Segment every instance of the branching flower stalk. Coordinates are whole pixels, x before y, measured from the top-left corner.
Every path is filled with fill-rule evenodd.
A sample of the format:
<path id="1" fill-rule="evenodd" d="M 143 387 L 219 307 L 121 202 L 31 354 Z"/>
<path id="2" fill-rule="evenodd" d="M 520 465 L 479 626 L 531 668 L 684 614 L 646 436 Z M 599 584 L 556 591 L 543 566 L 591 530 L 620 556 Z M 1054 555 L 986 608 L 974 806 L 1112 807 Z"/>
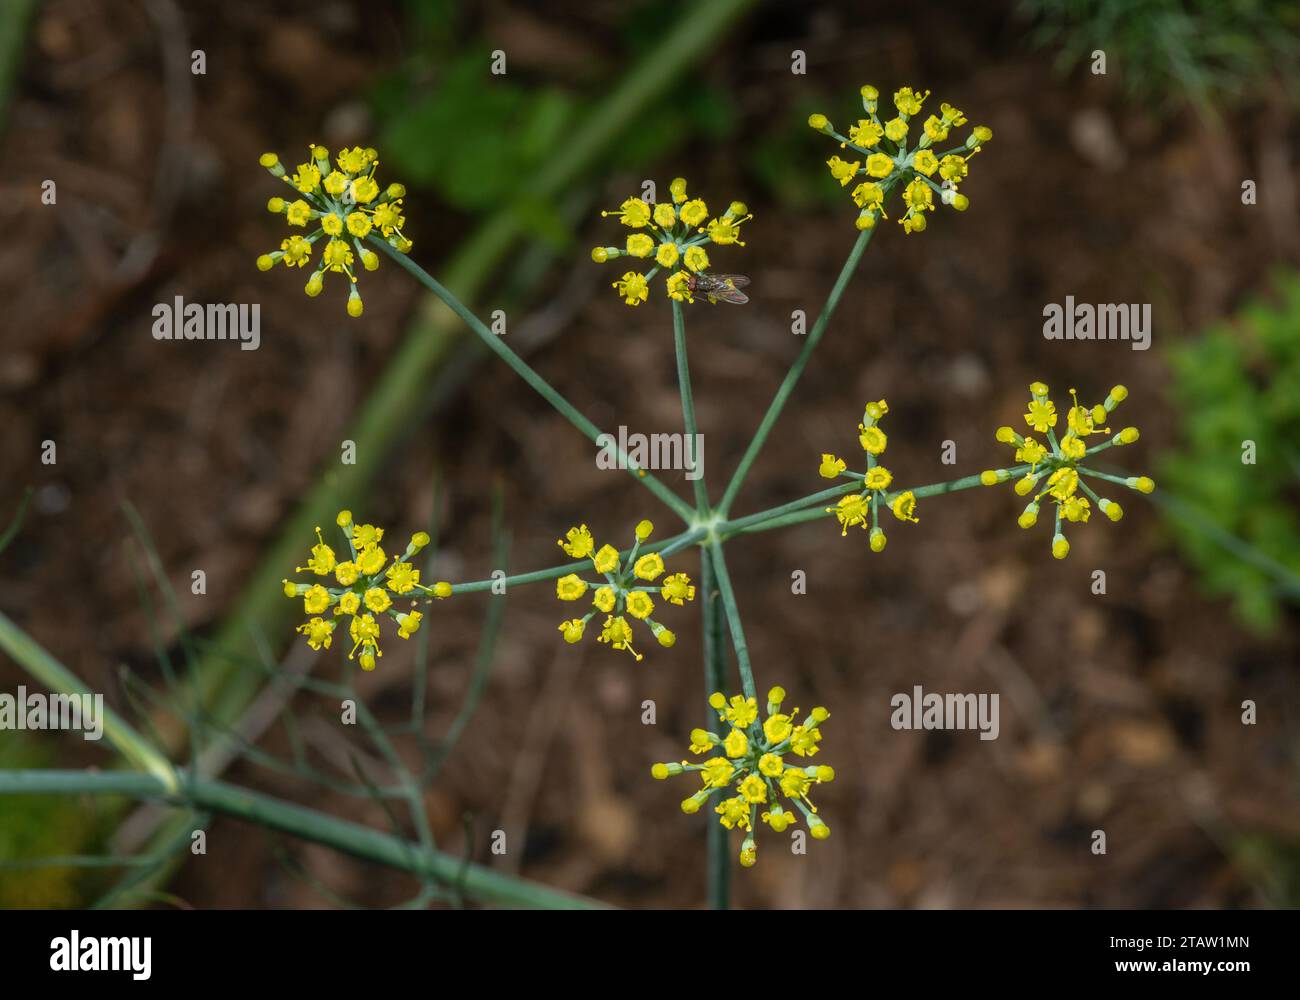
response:
<path id="1" fill-rule="evenodd" d="M 567 644 L 580 642 L 591 619 L 603 614 L 600 641 L 641 661 L 629 619 L 643 621 L 662 647 L 674 646 L 676 635 L 651 617 L 656 599 L 681 606 L 696 598 L 696 588 L 685 573 L 667 573 L 664 557 L 692 545 L 700 549 L 706 685 L 720 725 L 692 731 L 691 750 L 700 755 L 723 751 L 699 764 L 670 762 L 653 765 L 654 778 L 697 773 L 704 784 L 681 805 L 690 814 L 728 787 L 736 793 L 714 806 L 722 827 L 745 832 L 738 858 L 748 868 L 758 858 L 753 829 L 760 820 L 779 834 L 801 814 L 814 838 L 825 839 L 831 831 L 807 795 L 811 785 L 832 780 L 830 767 L 793 765 L 785 755 L 814 755 L 828 711 L 820 707 L 801 722 L 779 711 L 786 692 L 774 687 L 768 694 L 766 720 L 759 724 L 757 683 L 723 546 L 730 538 L 835 516 L 844 535 L 855 525 L 867 531 L 871 551 L 881 553 L 887 542 L 882 517 L 918 524 L 918 503 L 927 498 L 1015 479 L 1022 496 L 1042 485 L 1019 520 L 1031 527 L 1043 502 L 1056 503 L 1052 554 L 1061 559 L 1068 551 L 1060 523 L 1086 521 L 1093 503 L 1114 521 L 1123 515 L 1119 505 L 1094 493 L 1080 476 L 1108 479 L 1147 493 L 1154 485 L 1145 477 L 1121 479 L 1079 465 L 1087 455 L 1137 440 L 1137 430 L 1129 427 L 1090 448 L 1084 439 L 1111 432 L 1101 424 L 1128 392 L 1118 385 L 1094 408 L 1075 403 L 1066 414 L 1067 432 L 1056 438 L 1057 415 L 1043 383 L 1034 383 L 1025 420 L 1029 430 L 1047 434 L 1047 444 L 1003 426 L 996 439 L 1015 447 L 1016 465 L 939 483 L 902 489 L 881 461 L 888 439 L 881 422 L 890 409 L 884 399 L 866 403 L 858 430 L 866 468 L 853 472 L 835 453 L 822 453 L 818 473 L 838 484 L 745 517 L 728 518 L 732 504 L 826 329 L 895 191 L 902 191 L 901 226 L 907 234 L 924 231 L 937 202 L 964 213 L 970 201 L 958 191 L 971 159 L 991 137 L 990 129 L 977 125 L 964 142 L 940 153 L 933 148 L 966 122 L 965 114 L 947 103 L 923 121 L 915 142 L 908 146 L 912 122 L 929 95 L 903 87 L 892 96 L 897 115 L 882 121 L 876 88 L 862 88 L 864 117 L 842 135 L 820 114 L 808 123 L 863 159 L 832 157 L 827 166 L 858 208 L 858 237 L 823 306 L 716 506 L 703 476 L 694 480 L 693 506 L 632 464 L 636 477 L 687 523 L 687 529 L 654 547 L 650 521 L 638 523 L 633 544 L 622 551 L 598 543 L 586 523 L 569 528 L 558 544 L 572 562 L 507 578 L 509 586 L 554 580 L 560 601 L 591 601 L 592 609 L 557 626 Z M 632 308 L 648 302 L 651 284 L 661 270 L 671 309 L 683 427 L 688 437 L 698 433 L 687 351 L 685 308 L 699 301 L 744 303 L 747 278 L 715 274 L 705 246 L 741 246 L 740 227 L 753 216 L 741 201 L 714 215 L 679 177 L 669 185 L 670 200 L 656 203 L 629 196 L 616 211 L 603 213 L 629 230 L 621 246 L 599 246 L 591 254 L 597 264 L 622 259 L 651 262 L 648 270 L 628 269 L 612 284 L 622 300 Z M 373 232 L 364 234 L 441 299 L 497 354 L 594 442 L 596 428 L 451 294 L 403 253 L 410 241 L 381 241 Z M 286 593 L 303 598 L 308 614 L 345 602 L 394 615 L 402 635 L 416 612 L 392 612 L 379 580 L 380 561 L 372 557 L 371 578 L 359 584 L 339 578 L 345 590 L 286 583 Z M 400 560 L 387 570 L 400 586 L 421 591 L 417 601 L 487 590 L 493 581 L 441 582 L 429 589 Z M 742 694 L 727 699 L 718 621 L 725 616 Z M 727 878 L 717 871 L 719 839 L 710 834 L 711 903 L 725 906 Z M 350 628 L 364 668 L 374 668 L 368 615 Z M 300 629 L 314 647 L 328 646 L 328 623 L 315 617 Z M 339 571 L 321 542 L 307 568 L 318 574 Z M 357 550 L 354 527 L 352 562 L 367 558 Z M 594 569 L 604 581 L 582 575 Z"/>

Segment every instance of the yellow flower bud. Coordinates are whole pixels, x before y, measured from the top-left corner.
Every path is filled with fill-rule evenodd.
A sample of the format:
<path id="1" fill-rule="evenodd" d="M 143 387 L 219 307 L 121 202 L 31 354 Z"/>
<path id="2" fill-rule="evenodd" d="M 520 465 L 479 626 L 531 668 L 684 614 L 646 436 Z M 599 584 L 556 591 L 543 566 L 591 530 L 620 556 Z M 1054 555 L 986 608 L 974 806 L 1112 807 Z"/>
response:
<path id="1" fill-rule="evenodd" d="M 442 599 L 452 596 L 453 589 L 451 583 L 444 581 L 436 582 L 433 589 L 435 597 Z"/>
<path id="2" fill-rule="evenodd" d="M 1059 560 L 1064 559 L 1069 555 L 1070 547 L 1068 540 L 1062 535 L 1058 533 L 1054 537 L 1052 544 L 1052 555 Z"/>
<path id="3" fill-rule="evenodd" d="M 341 510 L 336 518 L 336 524 L 341 527 L 349 527 L 352 523 L 352 514 L 350 510 Z"/>
<path id="4" fill-rule="evenodd" d="M 1116 442 L 1121 445 L 1131 444 L 1139 439 L 1139 430 L 1135 427 L 1130 426 L 1123 429 L 1116 438 Z"/>
<path id="5" fill-rule="evenodd" d="M 877 527 L 870 530 L 869 538 L 869 545 L 873 553 L 880 553 L 885 549 L 887 541 L 885 533 L 882 529 Z"/>
<path id="6" fill-rule="evenodd" d="M 417 551 L 422 549 L 428 545 L 431 540 L 429 535 L 425 532 L 421 531 L 414 534 L 411 539 L 411 547 Z"/>
<path id="7" fill-rule="evenodd" d="M 1136 490 L 1145 494 L 1149 494 L 1153 492 L 1155 488 L 1155 484 L 1153 480 L 1148 477 L 1134 477 L 1127 480 L 1127 485 Z"/>
<path id="8" fill-rule="evenodd" d="M 668 766 L 663 763 L 657 763 L 652 766 L 651 771 L 652 776 L 656 779 L 663 780 L 669 776 Z"/>
<path id="9" fill-rule="evenodd" d="M 640 541 L 644 541 L 649 538 L 653 531 L 653 525 L 651 521 L 647 520 L 642 520 L 637 525 L 635 529 L 636 536 Z"/>
<path id="10" fill-rule="evenodd" d="M 812 128 L 819 131 L 826 131 L 831 126 L 825 114 L 815 113 L 809 116 L 808 121 L 808 125 Z"/>
<path id="11" fill-rule="evenodd" d="M 256 265 L 259 270 L 264 272 L 270 270 L 274 265 L 274 260 L 270 255 L 262 254 L 257 257 L 256 261 Z"/>

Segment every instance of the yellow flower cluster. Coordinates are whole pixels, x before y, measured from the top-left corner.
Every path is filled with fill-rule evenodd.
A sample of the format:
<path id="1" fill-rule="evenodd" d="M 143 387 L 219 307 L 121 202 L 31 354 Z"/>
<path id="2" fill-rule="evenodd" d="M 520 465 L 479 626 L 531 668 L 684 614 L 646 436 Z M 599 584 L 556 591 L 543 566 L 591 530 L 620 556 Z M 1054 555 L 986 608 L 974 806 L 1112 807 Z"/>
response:
<path id="1" fill-rule="evenodd" d="M 355 524 L 350 511 L 343 510 L 336 517 L 349 557 L 341 561 L 322 536 L 319 526 L 316 530 L 318 544 L 313 546 L 306 566 L 296 568 L 295 572 L 309 572 L 318 578 L 331 578 L 336 587 L 318 581 L 309 584 L 284 579 L 283 588 L 286 597 L 302 599 L 305 613 L 311 617 L 297 629 L 313 649 L 330 648 L 340 617 L 350 616 L 348 631 L 352 644 L 349 660 L 360 654 L 360 666 L 367 671 L 373 670 L 380 655 L 380 618 L 387 616 L 396 623 L 399 637 L 405 639 L 418 630 L 423 618 L 412 599 L 407 611 L 399 611 L 394 601 L 418 591 L 441 599 L 452 595 L 451 584 L 439 581 L 432 589 L 420 583 L 420 571 L 409 562 L 412 557 L 430 543 L 429 535 L 421 531 L 413 535 L 403 555 L 390 561 L 382 546 L 384 529 L 368 524 Z M 332 608 L 332 615 L 326 618 L 321 615 Z"/>
<path id="2" fill-rule="evenodd" d="M 936 210 L 936 201 L 964 212 L 970 200 L 957 189 L 967 176 L 969 161 L 993 135 L 987 126 L 975 126 L 964 142 L 938 152 L 935 145 L 947 142 L 951 131 L 967 123 L 965 114 L 946 102 L 922 121 L 914 143 L 909 148 L 909 133 L 929 94 L 904 87 L 894 93 L 893 102 L 897 115 L 882 121 L 877 88 L 868 85 L 860 88 L 866 117 L 858 120 L 845 135 L 838 133 L 824 114 L 812 114 L 808 121 L 810 127 L 839 141 L 841 150 L 849 150 L 847 159 L 837 154 L 827 161 L 832 177 L 845 189 L 852 185 L 851 198 L 860 211 L 855 224 L 859 230 L 873 229 L 879 217 L 887 217 L 884 206 L 888 193 L 897 188 L 902 194 L 903 212 L 899 220 L 906 233 L 923 231 L 926 227 L 926 213 Z"/>
<path id="3" fill-rule="evenodd" d="M 677 641 L 674 633 L 650 617 L 656 607 L 651 594 L 655 592 L 667 603 L 681 606 L 695 598 L 695 589 L 686 573 L 667 574 L 663 558 L 657 553 L 639 554 L 641 545 L 651 536 L 653 524 L 644 519 L 636 526 L 634 543 L 625 561 L 621 559 L 619 551 L 607 544 L 597 549 L 594 538 L 585 524 L 571 528 L 557 544 L 573 559 L 590 559 L 596 572 L 604 575 L 605 583 L 591 583 L 573 572 L 557 579 L 556 594 L 561 601 L 579 601 L 591 590 L 593 610 L 583 616 L 561 622 L 558 628 L 567 643 L 576 644 L 582 639 L 589 621 L 599 612 L 606 616 L 598 640 L 616 650 L 627 650 L 638 662 L 643 658 L 632 646 L 634 635 L 628 617 L 645 622 L 661 646 L 670 647 Z"/>
<path id="4" fill-rule="evenodd" d="M 1014 448 L 1015 467 L 981 472 L 981 482 L 990 487 L 1019 476 L 1014 489 L 1020 496 L 1035 494 L 1017 520 L 1025 530 L 1035 525 L 1044 499 L 1055 502 L 1055 526 L 1051 549 L 1054 558 L 1065 559 L 1071 547 L 1062 530 L 1063 522 L 1087 523 L 1094 506 L 1112 521 L 1120 521 L 1124 512 L 1117 502 L 1100 496 L 1089 487 L 1084 477 L 1107 481 L 1150 495 L 1156 486 L 1149 477 L 1120 477 L 1086 468 L 1080 463 L 1085 458 L 1109 448 L 1131 444 L 1140 438 L 1137 427 L 1126 427 L 1114 434 L 1104 425 L 1110 413 L 1129 395 L 1124 385 L 1113 386 L 1103 402 L 1091 407 L 1080 405 L 1075 389 L 1069 390 L 1073 403 L 1066 414 L 1065 429 L 1058 440 L 1055 430 L 1059 416 L 1045 383 L 1035 381 L 1030 387 L 1031 399 L 1023 419 L 1031 430 L 1045 436 L 1046 443 L 1029 434 L 1023 436 L 1007 425 L 997 429 L 996 439 Z M 1089 447 L 1087 437 L 1106 435 L 1106 440 Z M 1034 493 L 1041 481 L 1044 489 Z"/>
<path id="5" fill-rule="evenodd" d="M 602 211 L 602 217 L 613 216 L 631 231 L 623 247 L 611 246 L 595 247 L 591 253 L 593 261 L 601 263 L 624 256 L 654 263 L 646 272 L 628 270 L 612 285 L 627 305 L 636 306 L 648 300 L 649 283 L 661 269 L 667 272 L 666 293 L 676 301 L 693 302 L 697 291 L 713 302 L 721 300 L 740 304 L 748 300 L 739 290 L 748 280 L 737 276 L 708 274 L 710 260 L 705 245 L 742 246 L 740 226 L 752 217 L 744 203 L 733 200 L 725 212 L 712 216 L 706 203 L 702 199 L 688 197 L 686 179 L 676 178 L 670 184 L 671 200 L 652 204 L 634 195 L 625 200 L 617 211 Z"/>
<path id="6" fill-rule="evenodd" d="M 834 513 L 842 527 L 842 536 L 846 536 L 848 527 L 861 526 L 865 531 L 870 520 L 869 545 L 873 552 L 882 552 L 887 542 L 885 533 L 879 524 L 879 509 L 882 502 L 898 520 L 916 523 L 920 520 L 916 515 L 917 499 L 912 491 L 889 491 L 894 479 L 892 473 L 877 461 L 887 446 L 887 436 L 880 428 L 879 421 L 889 410 L 887 402 L 882 400 L 867 403 L 859 429 L 859 441 L 866 455 L 867 468 L 865 473 L 848 472 L 844 459 L 828 453 L 822 455 L 819 473 L 823 478 L 835 479 L 844 477 L 861 480 L 863 490 L 843 496 L 834 507 L 825 508 L 827 513 Z"/>
<path id="7" fill-rule="evenodd" d="M 752 867 L 757 859 L 754 831 L 759 819 L 779 834 L 797 821 L 797 814 L 781 805 L 781 795 L 802 814 L 814 839 L 826 839 L 831 833 L 808 796 L 813 785 L 831 781 L 835 774 L 830 766 L 805 766 L 800 762 L 786 762 L 787 754 L 807 759 L 819 752 L 820 726 L 830 715 L 826 708 L 816 707 L 800 722 L 798 708 L 787 714 L 780 711 L 786 692 L 777 686 L 768 693 L 765 719 L 760 725 L 757 701 L 737 694 L 729 699 L 719 692 L 710 695 L 709 703 L 729 730 L 723 737 L 704 729 L 692 729 L 690 751 L 697 756 L 711 755 L 701 763 L 655 763 L 650 771 L 657 780 L 688 772 L 697 772 L 704 786 L 680 804 L 683 812 L 694 815 L 718 790 L 728 789 L 736 794 L 721 799 L 714 809 L 722 826 L 746 832 L 738 858 L 743 866 Z"/>
<path id="8" fill-rule="evenodd" d="M 274 197 L 268 201 L 268 211 L 285 216 L 289 226 L 301 228 L 305 235 L 293 234 L 282 241 L 280 250 L 258 256 L 257 267 L 265 272 L 281 261 L 288 267 L 307 267 L 317 240 L 325 240 L 320 260 L 305 287 L 306 295 L 314 297 L 322 292 L 325 272 L 343 273 L 349 280 L 348 314 L 358 318 L 364 309 L 358 290 L 354 262 L 358 257 L 367 272 L 378 269 L 379 256 L 361 242 L 377 232 L 397 251 L 407 253 L 412 245 L 402 232 L 404 185 L 394 183 L 382 192 L 374 177 L 379 161 L 375 149 L 356 147 L 339 151 L 332 166 L 328 149 L 314 144 L 307 161 L 299 165 L 290 175 L 274 153 L 263 154 L 259 162 L 274 176 L 281 179 L 295 191 L 289 199 Z"/>

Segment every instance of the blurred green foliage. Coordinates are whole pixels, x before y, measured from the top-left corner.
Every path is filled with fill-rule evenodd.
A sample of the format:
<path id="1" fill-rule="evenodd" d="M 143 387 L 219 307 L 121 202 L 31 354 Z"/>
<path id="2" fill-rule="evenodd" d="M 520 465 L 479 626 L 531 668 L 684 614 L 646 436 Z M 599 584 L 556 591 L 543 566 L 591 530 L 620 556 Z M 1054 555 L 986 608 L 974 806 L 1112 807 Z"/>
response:
<path id="1" fill-rule="evenodd" d="M 379 122 L 379 141 L 396 175 L 409 185 L 430 188 L 454 209 L 474 214 L 514 201 L 531 233 L 559 247 L 566 246 L 571 236 L 553 211 L 518 199 L 528 177 L 538 171 L 583 116 L 591 113 L 605 93 L 600 79 L 615 80 L 634 59 L 636 50 L 654 40 L 634 29 L 639 16 L 630 8 L 622 34 L 627 51 L 600 67 L 590 87 L 565 86 L 537 78 L 508 64 L 505 75 L 490 74 L 492 44 L 483 37 L 465 38 L 463 5 L 452 0 L 407 3 L 408 55 L 402 65 L 378 84 L 371 97 Z M 679 86 L 628 131 L 609 166 L 615 169 L 632 169 L 657 160 L 693 136 L 724 137 L 735 128 L 737 114 L 725 91 L 692 79 Z M 655 6 L 654 20 L 671 19 L 683 3 Z"/>
<path id="2" fill-rule="evenodd" d="M 1165 107 L 1187 100 L 1204 111 L 1232 108 L 1281 89 L 1290 101 L 1295 99 L 1300 78 L 1300 5 L 1294 0 L 1020 0 L 1020 11 L 1033 19 L 1032 38 L 1039 45 L 1059 49 L 1058 64 L 1067 69 L 1090 60 L 1095 49 L 1107 53 L 1107 73 L 1118 73 L 1131 96 Z"/>
<path id="3" fill-rule="evenodd" d="M 1245 307 L 1234 320 L 1213 327 L 1197 338 L 1177 347 L 1171 355 L 1176 406 L 1181 421 L 1182 445 L 1163 459 L 1162 483 L 1207 521 L 1232 535 L 1300 579 L 1300 274 L 1288 273 L 1277 278 L 1277 303 L 1257 302 Z M 1264 631 L 1274 626 L 1280 610 L 1276 576 L 1238 558 L 1192 520 L 1179 517 L 1169 522 L 1181 547 L 1199 569 L 1210 591 L 1233 596 L 1238 613 L 1249 624 Z M 1243 441 L 1256 443 L 1256 464 L 1243 463 Z"/>
<path id="4" fill-rule="evenodd" d="M 75 799 L 44 795 L 18 795 L 5 798 L 0 808 L 0 863 L 80 854 L 94 838 L 92 818 Z M 81 872 L 73 867 L 40 866 L 30 867 L 0 868 L 0 910 L 23 908 L 67 908 L 81 905 L 83 901 L 79 885 Z M 0 743 L 0 769 L 26 769 L 51 766 L 51 754 L 34 738 L 23 732 L 8 732 Z"/>

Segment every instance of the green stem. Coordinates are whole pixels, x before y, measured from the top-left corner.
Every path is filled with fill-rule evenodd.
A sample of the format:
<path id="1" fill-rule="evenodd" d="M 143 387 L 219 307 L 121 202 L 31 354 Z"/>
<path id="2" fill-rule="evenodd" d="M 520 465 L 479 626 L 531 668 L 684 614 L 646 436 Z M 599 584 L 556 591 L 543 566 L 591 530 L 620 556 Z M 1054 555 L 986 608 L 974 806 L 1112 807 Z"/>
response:
<path id="1" fill-rule="evenodd" d="M 397 251 L 386 242 L 372 234 L 367 241 L 380 248 L 448 306 L 489 349 L 499 357 L 553 407 L 591 441 L 603 447 L 602 437 L 606 441 L 617 440 L 612 436 L 603 433 L 493 332 L 453 294 L 407 255 Z M 620 447 L 618 454 L 621 464 L 632 477 L 646 487 L 688 524 L 692 520 L 693 512 L 687 504 L 654 476 L 633 463 Z"/>
<path id="2" fill-rule="evenodd" d="M 784 378 L 737 468 L 717 508 L 719 515 L 726 516 L 751 467 L 808 363 L 812 354 L 823 335 L 852 275 L 856 269 L 875 229 L 874 227 L 862 232 L 849 255 L 833 287 L 798 356 Z"/>
<path id="3" fill-rule="evenodd" d="M 87 685 L 59 662 L 4 614 L 0 612 L 0 647 L 30 674 L 53 692 L 71 696 L 92 695 Z M 174 794 L 178 788 L 178 774 L 168 759 L 146 740 L 125 720 L 110 708 L 105 707 L 101 714 L 104 734 L 116 749 L 137 768 L 154 776 L 163 788 Z"/>
<path id="4" fill-rule="evenodd" d="M 717 522 L 714 526 L 715 535 L 724 540 L 739 534 L 770 530 L 827 516 L 829 512 L 819 507 L 813 511 L 808 508 L 862 489 L 861 480 L 854 480 L 745 517 Z M 889 492 L 891 498 L 903 492 L 912 492 L 918 500 L 982 485 L 980 475 L 976 474 L 949 481 Z M 1031 467 L 1026 464 L 1007 469 L 1014 476 L 1026 472 Z"/>
<path id="5" fill-rule="evenodd" d="M 0 770 L 0 794 L 53 794 L 57 795 L 108 794 L 183 803 L 193 807 L 242 819 L 262 827 L 331 847 L 349 855 L 428 877 L 479 899 L 517 906 L 554 909 L 592 908 L 602 906 L 599 902 L 553 889 L 495 871 L 439 851 L 422 849 L 419 844 L 219 780 L 186 774 L 179 791 L 152 774 L 116 772 Z"/>
<path id="6" fill-rule="evenodd" d="M 573 573 L 579 573 L 592 570 L 590 558 L 548 568 L 505 577 L 499 580 L 489 579 L 452 584 L 452 595 L 488 591 L 495 585 L 516 586 L 551 580 Z M 641 546 L 639 551 L 643 553 L 676 551 L 704 537 L 707 530 L 701 527 L 691 529 L 655 543 Z M 630 552 L 630 548 L 619 551 L 620 562 L 626 559 Z"/>
<path id="7" fill-rule="evenodd" d="M 701 550 L 700 586 L 703 638 L 705 697 L 726 689 L 726 653 L 722 631 L 722 617 L 719 613 L 711 554 L 706 550 Z M 710 821 L 707 830 L 707 886 L 710 909 L 724 910 L 729 908 L 731 864 L 727 832 L 721 823 Z M 727 725 L 720 719 L 715 717 L 711 729 L 720 737 L 726 736 Z"/>
<path id="8" fill-rule="evenodd" d="M 757 700 L 757 694 L 745 636 L 724 556 L 721 543 L 714 537 L 709 544 L 709 550 L 712 557 L 713 571 L 716 576 L 722 602 L 736 655 L 738 668 L 745 696 Z"/>
<path id="9" fill-rule="evenodd" d="M 693 472 L 697 477 L 693 481 L 697 517 L 702 520 L 709 517 L 709 505 L 708 494 L 702 467 L 702 458 L 696 445 L 697 437 L 697 426 L 689 368 L 682 302 L 673 299 L 672 306 L 676 361 L 685 432 L 692 451 L 696 466 Z"/>

